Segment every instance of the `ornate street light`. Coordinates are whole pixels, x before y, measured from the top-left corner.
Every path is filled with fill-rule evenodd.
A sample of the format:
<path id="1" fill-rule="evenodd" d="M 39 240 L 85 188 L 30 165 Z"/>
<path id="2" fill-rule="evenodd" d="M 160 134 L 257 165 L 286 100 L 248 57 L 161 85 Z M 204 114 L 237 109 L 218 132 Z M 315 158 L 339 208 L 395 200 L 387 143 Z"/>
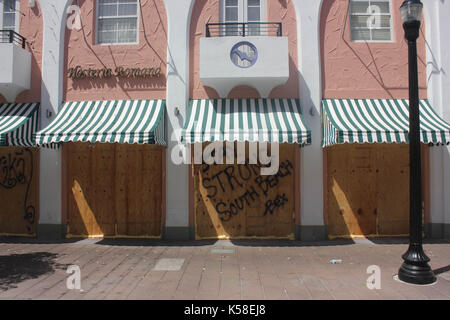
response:
<path id="1" fill-rule="evenodd" d="M 422 242 L 422 212 L 421 181 L 420 128 L 418 82 L 417 51 L 416 41 L 419 36 L 419 31 L 423 5 L 419 0 L 405 0 L 400 9 L 405 33 L 405 37 L 408 43 L 409 61 L 409 132 L 410 158 L 410 241 L 408 251 L 401 257 L 405 260 L 400 268 L 398 276 L 400 280 L 408 283 L 419 284 L 429 284 L 435 282 L 436 278 L 428 263 L 430 260 L 423 251 Z"/>

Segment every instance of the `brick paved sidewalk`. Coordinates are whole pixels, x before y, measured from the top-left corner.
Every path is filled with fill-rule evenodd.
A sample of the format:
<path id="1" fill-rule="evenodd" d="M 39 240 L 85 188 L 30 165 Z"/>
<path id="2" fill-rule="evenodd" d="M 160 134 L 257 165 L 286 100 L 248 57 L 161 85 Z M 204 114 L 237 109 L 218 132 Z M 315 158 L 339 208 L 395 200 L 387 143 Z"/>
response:
<path id="1" fill-rule="evenodd" d="M 330 241 L 318 243 L 309 243 L 278 241 L 230 241 L 177 243 L 137 240 L 83 240 L 60 243 L 41 243 L 35 240 L 5 238 L 0 240 L 0 299 L 450 299 L 450 243 L 446 241 L 429 242 L 424 245 L 425 251 L 431 259 L 431 265 L 437 275 L 438 283 L 428 286 L 417 286 L 401 283 L 393 279 L 402 262 L 401 255 L 407 250 L 407 241 L 402 239 Z M 81 290 L 69 290 L 65 284 L 69 274 L 65 272 L 70 264 L 79 266 L 81 273 Z M 378 265 L 381 270 L 381 290 L 369 290 L 366 286 L 366 280 L 370 275 L 365 272 L 370 265 Z M 332 264 L 330 259 L 341 259 L 342 263 Z"/>

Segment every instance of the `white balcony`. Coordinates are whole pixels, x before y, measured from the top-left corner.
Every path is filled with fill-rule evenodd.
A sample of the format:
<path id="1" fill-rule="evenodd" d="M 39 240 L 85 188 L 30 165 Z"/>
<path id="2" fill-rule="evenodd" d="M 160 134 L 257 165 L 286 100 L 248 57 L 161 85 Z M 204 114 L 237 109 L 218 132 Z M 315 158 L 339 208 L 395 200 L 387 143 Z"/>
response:
<path id="1" fill-rule="evenodd" d="M 221 98 L 226 98 L 231 90 L 236 87 L 244 85 L 252 87 L 257 90 L 262 98 L 268 97 L 273 88 L 283 84 L 289 79 L 289 62 L 288 37 L 281 37 L 281 25 L 279 31 L 276 32 L 276 36 L 258 35 L 243 36 L 240 30 L 244 29 L 244 27 L 238 31 L 233 31 L 225 30 L 225 34 L 235 33 L 238 36 L 224 36 L 222 31 L 216 34 L 217 37 L 206 37 L 200 39 L 200 79 L 203 84 L 216 90 Z M 260 34 L 269 33 L 264 30 L 257 32 Z M 245 34 L 252 34 L 251 30 Z M 211 36 L 208 30 L 206 35 Z"/>
<path id="2" fill-rule="evenodd" d="M 30 89 L 31 65 L 31 53 L 25 49 L 25 39 L 14 32 L 11 36 L 9 31 L 4 31 L 0 30 L 0 94 L 2 94 L 8 102 L 14 102 L 18 94 L 23 91 Z"/>

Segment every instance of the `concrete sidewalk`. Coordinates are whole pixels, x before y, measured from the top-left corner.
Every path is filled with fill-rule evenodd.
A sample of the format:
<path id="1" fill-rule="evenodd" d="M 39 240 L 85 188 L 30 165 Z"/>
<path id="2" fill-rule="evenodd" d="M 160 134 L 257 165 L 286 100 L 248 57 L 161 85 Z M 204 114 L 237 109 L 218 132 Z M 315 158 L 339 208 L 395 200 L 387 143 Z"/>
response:
<path id="1" fill-rule="evenodd" d="M 310 299 L 450 299 L 450 241 L 425 242 L 424 248 L 438 279 L 437 284 L 426 286 L 413 286 L 392 279 L 402 262 L 401 256 L 408 248 L 406 239 L 356 240 L 341 240 L 313 243 L 282 241 L 206 241 L 177 243 L 146 240 L 76 240 L 58 243 L 44 243 L 31 239 L 0 238 L 0 299 Z M 380 266 L 381 273 L 381 289 L 369 290 L 366 285 L 368 277 L 367 268 L 372 265 Z M 66 271 L 70 265 L 77 265 L 80 269 L 81 290 L 69 290 L 66 283 L 69 275 Z M 341 263 L 332 264 L 331 259 L 340 259 Z"/>

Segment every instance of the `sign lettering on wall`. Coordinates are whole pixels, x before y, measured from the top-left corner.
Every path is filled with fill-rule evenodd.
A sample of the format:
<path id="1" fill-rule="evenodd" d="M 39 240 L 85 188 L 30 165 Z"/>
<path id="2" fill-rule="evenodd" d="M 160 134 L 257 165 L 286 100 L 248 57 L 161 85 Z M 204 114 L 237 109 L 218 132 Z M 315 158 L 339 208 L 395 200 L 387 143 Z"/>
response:
<path id="1" fill-rule="evenodd" d="M 124 78 L 148 78 L 159 77 L 161 74 L 161 67 L 153 68 L 155 67 L 141 68 L 131 68 L 120 66 L 116 67 L 114 71 L 110 68 L 106 68 L 94 69 L 92 68 L 84 69 L 80 66 L 76 66 L 68 69 L 67 74 L 68 78 L 74 79 L 105 79 L 113 77 Z"/>

